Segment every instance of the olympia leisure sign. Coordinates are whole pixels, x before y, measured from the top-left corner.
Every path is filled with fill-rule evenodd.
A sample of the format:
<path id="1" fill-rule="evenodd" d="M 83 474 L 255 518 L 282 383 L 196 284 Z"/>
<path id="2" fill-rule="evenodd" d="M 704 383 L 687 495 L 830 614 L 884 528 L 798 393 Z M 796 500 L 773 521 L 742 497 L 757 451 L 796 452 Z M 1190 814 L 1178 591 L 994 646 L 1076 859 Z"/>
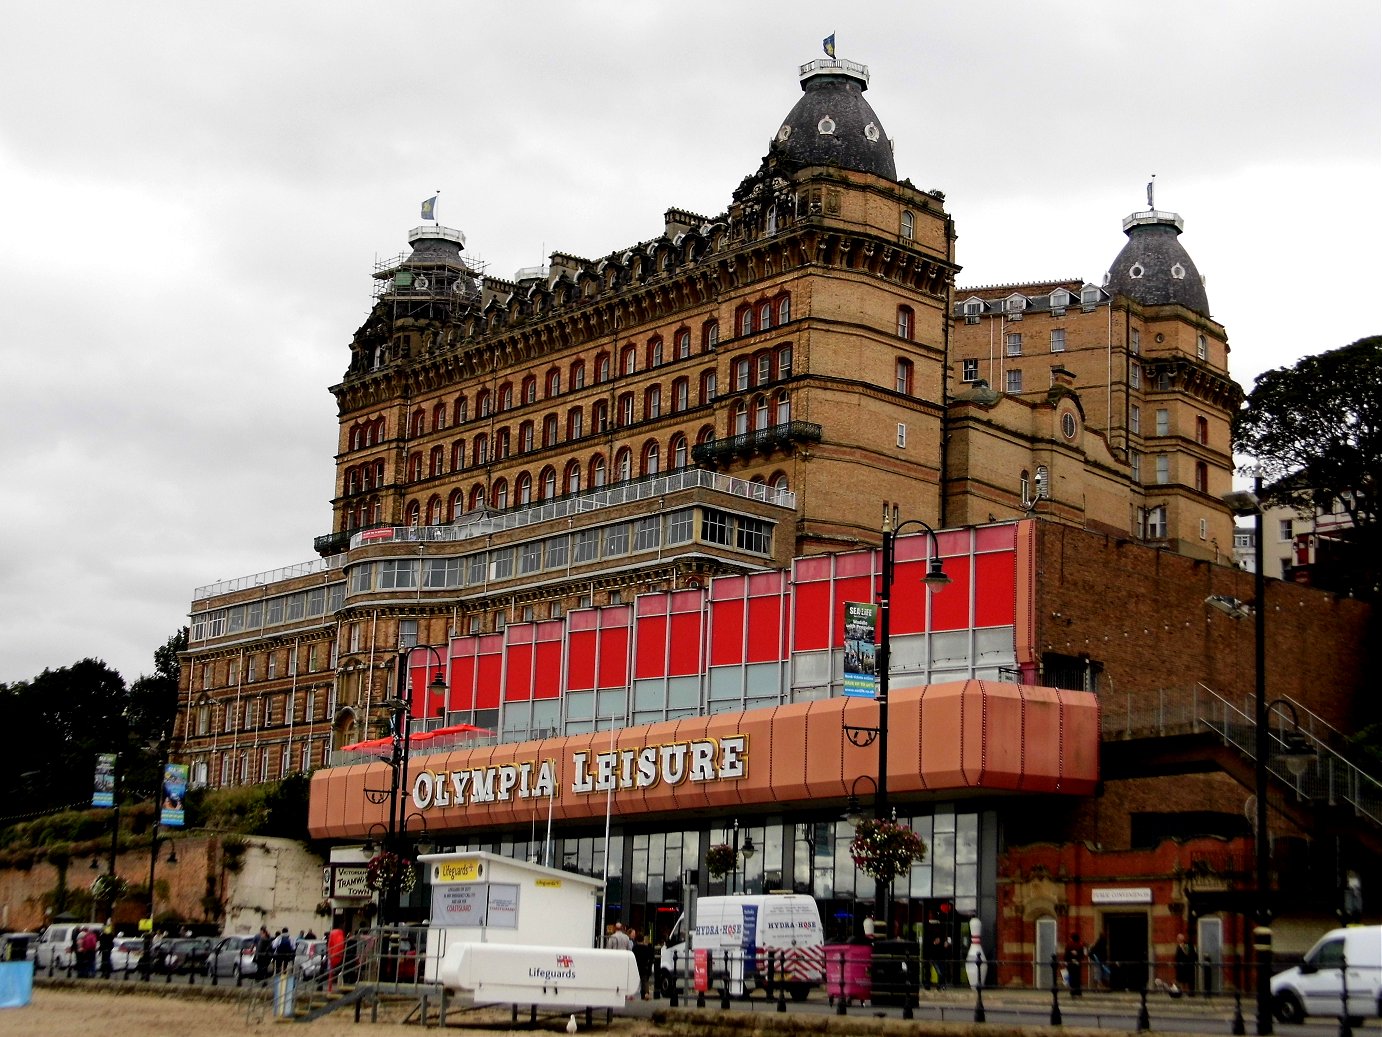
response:
<path id="1" fill-rule="evenodd" d="M 571 754 L 572 777 L 568 792 L 578 796 L 598 793 L 739 779 L 747 774 L 747 736 L 736 735 L 718 739 L 708 738 L 600 752 L 581 750 Z M 554 797 L 559 794 L 555 759 L 512 762 L 443 772 L 425 770 L 417 774 L 410 789 L 413 803 L 420 810 Z"/>

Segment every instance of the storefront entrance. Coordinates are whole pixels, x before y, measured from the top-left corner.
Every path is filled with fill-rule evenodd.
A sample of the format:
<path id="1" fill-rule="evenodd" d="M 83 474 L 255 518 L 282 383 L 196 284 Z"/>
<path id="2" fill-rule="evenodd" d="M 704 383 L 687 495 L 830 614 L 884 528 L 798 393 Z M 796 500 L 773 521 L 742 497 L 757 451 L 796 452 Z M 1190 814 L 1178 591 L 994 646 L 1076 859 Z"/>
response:
<path id="1" fill-rule="evenodd" d="M 1107 962 L 1110 988 L 1114 990 L 1140 990 L 1148 976 L 1149 929 L 1147 914 L 1139 912 L 1104 913 L 1102 923 L 1107 942 Z"/>

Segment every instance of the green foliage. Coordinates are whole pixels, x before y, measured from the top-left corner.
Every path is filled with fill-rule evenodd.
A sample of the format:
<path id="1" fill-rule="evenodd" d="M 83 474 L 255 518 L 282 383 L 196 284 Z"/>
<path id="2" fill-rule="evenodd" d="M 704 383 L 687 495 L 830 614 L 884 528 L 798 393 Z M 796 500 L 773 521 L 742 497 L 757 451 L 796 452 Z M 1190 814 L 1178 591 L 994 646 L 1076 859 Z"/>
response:
<path id="1" fill-rule="evenodd" d="M 1331 567 L 1342 584 L 1331 589 L 1375 598 L 1382 573 L 1382 392 L 1382 336 L 1372 336 L 1335 350 L 1304 357 L 1293 366 L 1262 373 L 1232 425 L 1234 451 L 1255 458 L 1264 482 L 1262 497 L 1265 504 L 1301 508 L 1307 515 L 1317 509 L 1328 512 L 1340 507 L 1350 520 L 1353 530 L 1333 544 L 1347 557 Z"/>

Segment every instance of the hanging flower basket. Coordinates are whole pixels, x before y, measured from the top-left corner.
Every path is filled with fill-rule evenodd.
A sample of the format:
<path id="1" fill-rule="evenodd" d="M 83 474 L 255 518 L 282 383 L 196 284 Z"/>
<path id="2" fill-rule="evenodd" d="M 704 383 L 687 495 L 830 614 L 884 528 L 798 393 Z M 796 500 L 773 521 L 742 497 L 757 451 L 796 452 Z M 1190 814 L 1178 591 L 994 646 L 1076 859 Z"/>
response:
<path id="1" fill-rule="evenodd" d="M 926 844 L 910 828 L 890 820 L 866 819 L 857 823 L 854 837 L 850 844 L 850 853 L 856 867 L 862 872 L 880 882 L 888 882 L 925 858 Z"/>
<path id="2" fill-rule="evenodd" d="M 416 874 L 412 861 L 392 851 L 381 851 L 368 862 L 366 873 L 366 885 L 373 890 L 380 890 L 396 886 L 403 894 L 410 891 L 416 886 Z"/>
<path id="3" fill-rule="evenodd" d="M 114 876 L 107 874 L 101 874 L 94 879 L 91 885 L 91 895 L 96 902 L 113 902 L 123 896 L 127 888 L 125 881 L 118 876 Z"/>
<path id="4" fill-rule="evenodd" d="M 707 869 L 712 876 L 723 876 L 735 868 L 737 861 L 737 855 L 730 844 L 719 844 L 710 847 L 707 851 L 706 860 Z"/>

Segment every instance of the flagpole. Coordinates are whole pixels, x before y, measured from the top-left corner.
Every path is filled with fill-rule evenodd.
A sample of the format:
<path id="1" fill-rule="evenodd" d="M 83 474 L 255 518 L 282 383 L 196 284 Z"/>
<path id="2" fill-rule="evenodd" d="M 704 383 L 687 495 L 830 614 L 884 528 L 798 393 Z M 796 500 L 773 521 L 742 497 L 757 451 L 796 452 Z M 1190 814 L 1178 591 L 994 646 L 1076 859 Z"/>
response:
<path id="1" fill-rule="evenodd" d="M 617 779 L 617 767 L 612 766 L 610 783 L 606 791 L 606 811 L 604 837 L 604 869 L 602 879 L 602 890 L 599 935 L 600 946 L 604 945 L 606 923 L 608 888 L 610 838 L 612 807 L 612 795 L 614 784 Z M 612 723 L 610 731 L 610 753 L 614 753 L 616 730 Z"/>

